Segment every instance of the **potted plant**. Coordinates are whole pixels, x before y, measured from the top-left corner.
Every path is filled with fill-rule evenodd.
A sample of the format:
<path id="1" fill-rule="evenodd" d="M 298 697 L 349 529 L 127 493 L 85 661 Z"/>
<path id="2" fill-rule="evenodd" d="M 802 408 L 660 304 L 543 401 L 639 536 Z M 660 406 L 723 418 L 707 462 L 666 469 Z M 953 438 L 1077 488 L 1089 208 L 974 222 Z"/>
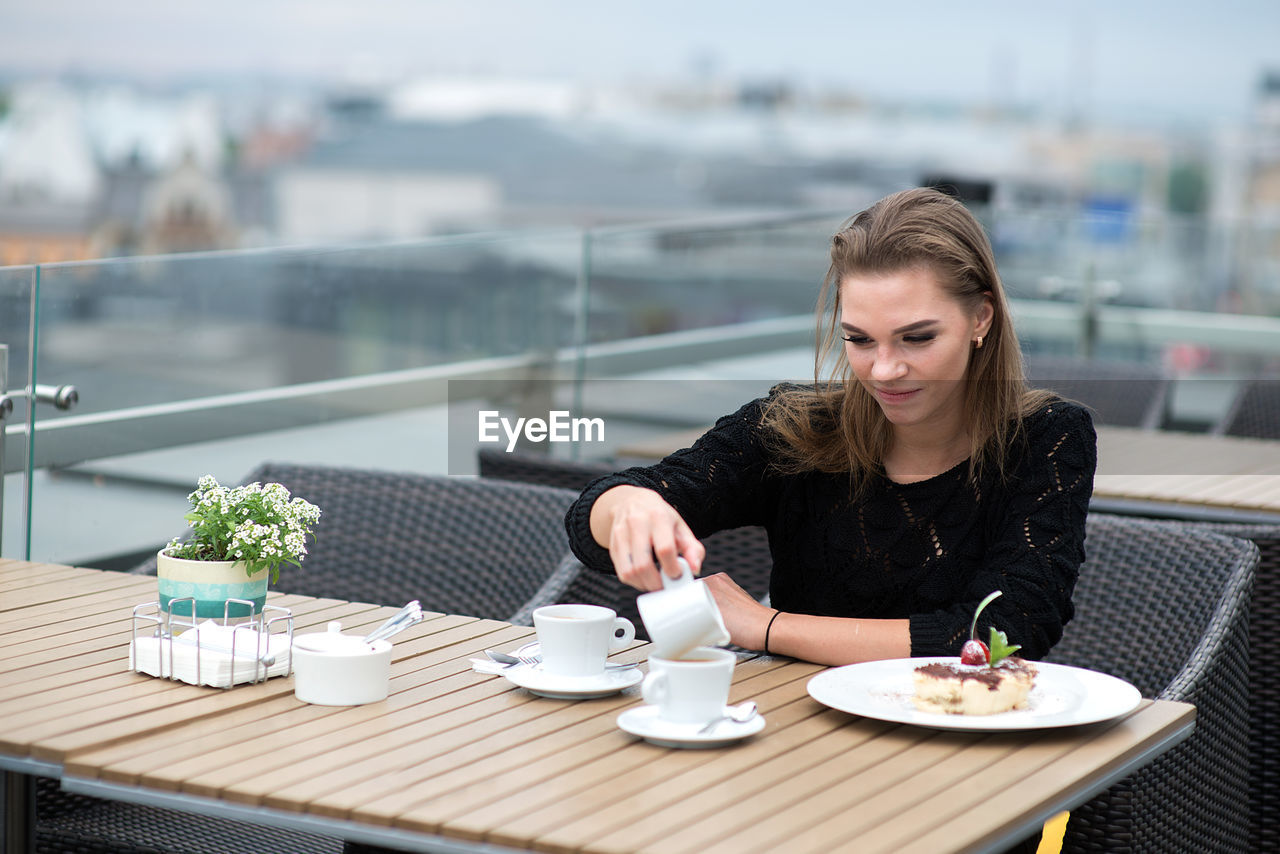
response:
<path id="1" fill-rule="evenodd" d="M 194 597 L 196 618 L 244 617 L 259 613 L 265 603 L 268 582 L 277 582 L 282 563 L 299 567 L 307 552 L 307 540 L 322 511 L 302 498 L 291 498 L 289 490 L 279 483 L 256 483 L 231 488 L 219 485 L 214 477 L 207 475 L 199 479 L 197 489 L 188 496 L 192 509 L 185 516 L 192 530 L 185 540 L 176 538 L 157 554 L 160 607 L 179 616 L 192 616 L 190 603 L 178 602 L 171 611 L 170 602 Z M 230 599 L 249 600 L 254 608 L 237 602 L 228 603 Z"/>

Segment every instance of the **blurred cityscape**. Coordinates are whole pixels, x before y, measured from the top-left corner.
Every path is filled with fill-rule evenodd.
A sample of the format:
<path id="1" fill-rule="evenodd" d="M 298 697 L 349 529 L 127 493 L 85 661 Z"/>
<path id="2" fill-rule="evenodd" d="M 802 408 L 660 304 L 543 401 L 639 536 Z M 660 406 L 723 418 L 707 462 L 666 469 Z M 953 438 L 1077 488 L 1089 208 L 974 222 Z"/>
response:
<path id="1" fill-rule="evenodd" d="M 18 400 L 8 426 L 6 553 L 127 567 L 173 534 L 169 509 L 205 471 L 232 483 L 265 459 L 469 474 L 475 458 L 451 396 L 463 381 L 490 378 L 521 401 L 553 374 L 566 406 L 610 408 L 617 446 L 659 430 L 708 424 L 744 387 L 810 375 L 813 308 L 829 236 L 844 218 L 889 192 L 919 184 L 949 185 L 987 224 L 1009 293 L 1019 300 L 1027 353 L 1077 353 L 1152 365 L 1179 378 L 1167 423 L 1179 429 L 1210 429 L 1230 401 L 1236 378 L 1280 371 L 1273 324 L 1224 319 L 1221 329 L 1188 330 L 1205 318 L 1147 308 L 1280 316 L 1280 55 L 1231 98 L 1248 108 L 1234 113 L 1093 109 L 1083 80 L 1063 97 L 1017 97 L 1004 62 L 994 60 L 988 98 L 901 97 L 848 81 L 823 86 L 801 75 L 724 72 L 712 61 L 630 82 L 516 73 L 426 72 L 385 77 L 236 74 L 133 76 L 100 70 L 18 71 L 0 58 L 0 343 L 8 345 L 8 385 L 74 383 L 80 402 L 69 412 Z M 603 400 L 579 381 L 597 369 L 638 380 Z M 69 538 L 66 515 L 84 520 Z"/>
<path id="2" fill-rule="evenodd" d="M 1062 235 L 1045 223 L 1086 222 L 1089 252 L 1105 256 L 1142 243 L 1143 272 L 1117 285 L 1103 281 L 1099 296 L 1116 302 L 1270 314 L 1280 311 L 1280 70 L 1260 70 L 1248 119 L 1226 124 L 1146 123 L 1010 104 L 953 105 L 892 103 L 834 89 L 814 90 L 783 82 L 735 82 L 693 73 L 672 84 L 624 87 L 489 76 L 428 76 L 387 84 L 269 87 L 224 81 L 216 87 L 182 89 L 64 75 L 0 79 L 0 266 L 233 248 L 361 244 L 507 229 L 570 227 L 581 229 L 737 214 L 816 210 L 849 214 L 889 191 L 922 183 L 947 182 L 988 212 L 994 239 L 1009 264 Z M 1054 299 L 1071 287 L 1051 274 L 1013 284 L 1028 296 Z"/>

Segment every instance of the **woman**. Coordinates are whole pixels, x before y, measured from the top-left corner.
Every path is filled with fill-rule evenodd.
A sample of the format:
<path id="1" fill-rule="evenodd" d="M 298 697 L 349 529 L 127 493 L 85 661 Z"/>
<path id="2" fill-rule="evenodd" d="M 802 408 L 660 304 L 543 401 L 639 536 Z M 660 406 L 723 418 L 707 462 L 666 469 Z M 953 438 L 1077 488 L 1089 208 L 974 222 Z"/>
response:
<path id="1" fill-rule="evenodd" d="M 979 600 L 994 590 L 1004 591 L 981 615 L 979 637 L 995 624 L 1030 658 L 1041 658 L 1057 640 L 1072 614 L 1071 593 L 1083 553 L 1086 515 L 1096 460 L 1096 437 L 1085 409 L 1025 386 L 1020 352 L 989 243 L 980 225 L 959 202 L 935 190 L 913 189 L 889 196 L 853 218 L 832 240 L 830 266 L 819 304 L 820 336 L 813 387 L 782 386 L 721 420 L 692 446 L 651 467 L 631 469 L 591 483 L 565 518 L 572 546 L 582 561 L 644 591 L 661 587 L 659 571 L 678 576 L 677 555 L 698 571 L 706 551 L 697 538 L 727 528 L 758 524 L 767 528 L 774 563 L 768 606 L 756 601 L 723 573 L 707 578 L 735 645 L 831 665 L 910 656 L 959 654 Z M 825 381 L 818 373 L 832 363 L 839 365 Z M 843 343 L 844 360 L 827 359 Z"/>

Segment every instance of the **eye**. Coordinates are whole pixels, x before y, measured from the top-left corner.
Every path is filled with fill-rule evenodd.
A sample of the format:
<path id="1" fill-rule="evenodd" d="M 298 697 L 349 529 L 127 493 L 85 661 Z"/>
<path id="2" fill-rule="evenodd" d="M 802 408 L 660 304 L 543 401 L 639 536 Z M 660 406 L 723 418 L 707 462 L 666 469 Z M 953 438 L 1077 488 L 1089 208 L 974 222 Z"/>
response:
<path id="1" fill-rule="evenodd" d="M 871 342 L 868 337 L 860 335 L 847 335 L 843 336 L 843 340 L 855 346 L 863 346 Z"/>
<path id="2" fill-rule="evenodd" d="M 931 333 L 925 334 L 916 334 L 904 336 L 904 342 L 911 344 L 920 344 L 927 343 L 935 339 L 935 334 Z"/>

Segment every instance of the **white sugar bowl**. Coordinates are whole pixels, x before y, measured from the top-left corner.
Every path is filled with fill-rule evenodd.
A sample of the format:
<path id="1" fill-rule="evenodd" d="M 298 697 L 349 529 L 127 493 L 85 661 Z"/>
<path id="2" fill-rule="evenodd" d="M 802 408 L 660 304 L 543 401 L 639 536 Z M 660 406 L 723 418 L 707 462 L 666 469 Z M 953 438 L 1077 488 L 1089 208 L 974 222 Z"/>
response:
<path id="1" fill-rule="evenodd" d="M 305 703 L 333 706 L 350 706 L 382 701 L 388 696 L 392 645 L 389 641 L 379 639 L 367 644 L 361 637 L 342 634 L 340 622 L 329 622 L 326 632 L 295 636 L 291 647 L 296 697 Z"/>

